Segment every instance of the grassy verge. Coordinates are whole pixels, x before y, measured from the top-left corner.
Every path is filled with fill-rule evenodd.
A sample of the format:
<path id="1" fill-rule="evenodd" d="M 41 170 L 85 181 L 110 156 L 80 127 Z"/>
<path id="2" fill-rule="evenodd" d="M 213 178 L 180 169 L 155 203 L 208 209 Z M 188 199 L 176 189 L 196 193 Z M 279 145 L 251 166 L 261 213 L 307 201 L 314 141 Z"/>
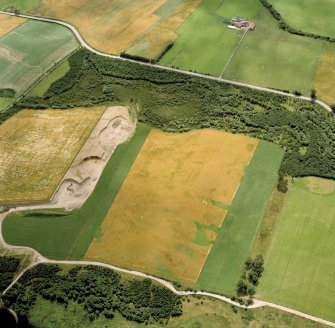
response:
<path id="1" fill-rule="evenodd" d="M 191 297 L 183 301 L 183 315 L 177 318 L 173 318 L 163 327 L 180 328 L 235 328 L 248 327 L 261 328 L 272 327 L 317 328 L 326 327 L 303 318 L 274 309 L 266 307 L 247 311 L 232 307 L 226 303 L 206 298 L 198 299 Z M 154 324 L 148 325 L 136 323 L 125 319 L 116 313 L 113 319 L 109 320 L 101 316 L 96 321 L 90 321 L 84 309 L 79 305 L 71 301 L 67 307 L 63 305 L 41 299 L 38 299 L 36 305 L 30 310 L 29 317 L 29 321 L 37 328 L 52 328 L 83 327 L 94 328 L 117 327 L 129 328 L 146 327 L 151 327 L 158 328 L 164 325 Z"/>
<path id="2" fill-rule="evenodd" d="M 241 274 L 244 262 L 248 255 L 258 227 L 262 218 L 277 179 L 277 174 L 282 158 L 283 153 L 280 148 L 272 144 L 261 141 L 258 146 L 251 162 L 247 168 L 244 176 L 241 181 L 240 186 L 210 253 L 199 277 L 198 281 L 198 285 L 203 288 L 217 292 L 224 293 L 231 295 L 235 294 L 235 286 Z"/>
<path id="3" fill-rule="evenodd" d="M 265 262 L 265 271 L 258 290 L 258 297 L 302 311 L 328 320 L 335 321 L 334 306 L 335 306 L 333 278 L 335 274 L 334 260 L 335 252 L 333 238 L 335 231 L 335 206 L 335 181 L 312 178 L 314 185 L 310 184 L 311 178 L 301 178 L 295 180 L 288 193 L 286 202 L 278 223 L 270 249 Z M 324 186 L 325 188 L 314 188 L 315 185 Z"/>
<path id="4" fill-rule="evenodd" d="M 68 60 L 66 60 L 58 66 L 52 71 L 36 85 L 29 91 L 28 96 L 32 96 L 43 97 L 43 96 L 48 89 L 52 83 L 61 78 L 69 71 L 70 67 Z"/>
<path id="5" fill-rule="evenodd" d="M 28 217 L 23 213 L 14 214 L 6 218 L 3 224 L 3 233 L 4 237 L 8 243 L 32 247 L 47 257 L 55 259 L 79 259 L 83 257 L 93 238 L 98 231 L 101 224 L 125 178 L 144 142 L 150 130 L 147 126 L 140 125 L 131 141 L 128 143 L 118 146 L 106 166 L 94 191 L 85 204 L 78 210 L 68 213 L 63 217 L 53 215 L 52 219 L 48 217 L 43 217 L 43 211 L 38 211 L 39 215 Z"/>

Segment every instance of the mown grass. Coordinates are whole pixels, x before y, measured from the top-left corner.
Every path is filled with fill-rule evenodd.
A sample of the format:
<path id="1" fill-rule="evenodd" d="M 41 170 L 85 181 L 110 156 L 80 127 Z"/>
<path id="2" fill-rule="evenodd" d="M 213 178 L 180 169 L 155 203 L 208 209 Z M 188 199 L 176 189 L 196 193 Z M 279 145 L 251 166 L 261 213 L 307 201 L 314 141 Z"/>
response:
<path id="1" fill-rule="evenodd" d="M 244 327 L 265 328 L 275 327 L 310 328 L 320 328 L 326 326 L 282 311 L 266 307 L 246 311 L 238 308 L 234 309 L 229 305 L 223 302 L 206 298 L 198 299 L 191 297 L 183 301 L 183 316 L 172 318 L 165 327 L 178 328 L 239 328 Z M 129 328 L 150 327 L 155 328 L 162 327 L 162 325 L 156 324 L 146 325 L 127 320 L 115 312 L 115 316 L 111 321 L 101 316 L 96 321 L 90 321 L 84 309 L 79 305 L 71 301 L 66 308 L 63 305 L 41 299 L 38 299 L 36 305 L 30 310 L 29 317 L 29 322 L 37 328 L 66 328 L 70 327 L 77 328 L 85 327 L 90 328 L 97 328 L 116 327 Z"/>
<path id="2" fill-rule="evenodd" d="M 74 51 L 79 45 L 77 40 L 70 30 L 60 25 L 34 21 L 27 21 L 10 32 L 0 39 L 0 47 L 9 51 L 0 55 L 0 69 L 1 75 L 0 88 L 11 88 L 16 90 L 16 96 L 20 96 L 26 91 L 42 76 L 55 66 L 55 64 Z"/>
<path id="3" fill-rule="evenodd" d="M 81 259 L 84 255 L 92 240 L 99 230 L 100 226 L 112 203 L 150 131 L 150 128 L 140 125 L 131 141 L 118 146 L 106 166 L 92 194 L 86 202 L 81 208 L 70 213 L 63 217 L 57 216 L 50 214 L 54 218 L 43 217 L 44 210 L 36 211 L 38 215 L 26 217 L 24 212 L 11 215 L 4 220 L 3 227 L 3 234 L 6 241 L 11 244 L 24 245 L 34 248 L 45 256 L 54 259 Z"/>
<path id="4" fill-rule="evenodd" d="M 34 96 L 43 97 L 43 96 L 53 82 L 54 82 L 61 78 L 69 71 L 70 67 L 68 60 L 66 60 L 58 66 L 52 71 L 48 74 L 29 91 L 28 96 Z"/>
<path id="5" fill-rule="evenodd" d="M 283 152 L 278 146 L 262 141 L 260 141 L 250 165 L 246 168 L 245 174 L 241 181 L 239 188 L 218 235 L 197 282 L 198 286 L 205 289 L 230 295 L 235 294 L 235 286 L 241 274 L 244 262 L 248 255 L 256 234 L 258 228 L 277 179 L 277 173 L 283 156 Z"/>
<path id="6" fill-rule="evenodd" d="M 269 252 L 265 262 L 265 271 L 258 290 L 258 297 L 302 311 L 328 320 L 335 321 L 335 314 L 334 310 L 335 302 L 335 287 L 333 282 L 335 274 L 334 258 L 335 254 L 334 242 L 335 226 L 335 182 L 332 189 L 328 187 L 323 191 L 312 189 L 308 184 L 309 178 L 300 178 L 295 180 L 288 193 L 284 208 L 280 217 Z M 330 183 L 329 179 L 324 181 L 325 185 Z"/>
<path id="7" fill-rule="evenodd" d="M 161 63 L 178 67 L 185 69 L 193 70 L 214 75 L 220 75 L 227 61 L 243 34 L 243 31 L 229 30 L 220 15 L 226 16 L 225 11 L 229 16 L 233 11 L 231 8 L 233 1 L 231 0 L 225 1 L 221 7 L 222 0 L 204 0 L 189 18 L 177 31 L 178 37 L 174 45 L 162 59 Z M 236 10 L 236 15 L 243 15 L 251 12 L 249 5 L 247 11 L 242 11 Z M 257 13 L 258 3 L 254 2 L 251 8 Z M 237 3 L 243 3 L 243 0 L 238 0 Z"/>
<path id="8" fill-rule="evenodd" d="M 0 112 L 7 108 L 10 105 L 14 102 L 14 99 L 12 98 L 4 98 L 0 97 Z"/>
<path id="9" fill-rule="evenodd" d="M 272 17 L 268 11 L 264 8 L 260 12 L 255 20 L 256 26 L 256 30 L 248 33 L 241 44 L 224 74 L 223 77 L 229 79 L 269 87 L 283 89 L 293 91 L 297 90 L 309 96 L 315 73 L 322 50 L 323 42 L 309 38 L 293 35 L 283 30 L 279 29 L 277 21 Z"/>
<path id="10" fill-rule="evenodd" d="M 335 37 L 335 26 L 334 22 L 335 12 L 334 0 L 310 0 L 306 1 L 296 0 L 270 0 L 276 10 L 279 11 L 282 16 L 287 22 L 290 25 L 296 29 L 301 30 L 305 32 L 309 32 L 327 36 Z"/>

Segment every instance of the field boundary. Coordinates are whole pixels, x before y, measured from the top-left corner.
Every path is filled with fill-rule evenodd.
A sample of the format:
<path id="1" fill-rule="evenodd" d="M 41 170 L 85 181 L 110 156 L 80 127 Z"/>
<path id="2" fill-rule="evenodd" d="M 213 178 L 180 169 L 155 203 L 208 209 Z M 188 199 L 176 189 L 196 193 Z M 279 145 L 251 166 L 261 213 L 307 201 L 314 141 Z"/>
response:
<path id="1" fill-rule="evenodd" d="M 320 100 L 313 100 L 309 97 L 303 96 L 298 96 L 294 94 L 281 91 L 269 88 L 246 83 L 229 80 L 218 77 L 213 76 L 195 72 L 192 72 L 158 64 L 147 63 L 127 58 L 101 52 L 89 45 L 83 38 L 77 29 L 72 25 L 64 21 L 47 18 L 39 17 L 38 16 L 22 15 L 16 15 L 16 16 L 24 18 L 58 24 L 62 25 L 70 29 L 77 38 L 79 42 L 83 47 L 96 54 L 104 57 L 116 59 L 135 63 L 139 65 L 148 66 L 168 71 L 172 71 L 190 76 L 194 76 L 238 86 L 268 92 L 273 94 L 277 94 L 289 97 L 296 98 L 307 101 L 313 101 L 335 116 L 335 113 L 329 105 L 324 102 Z M 0 14 L 15 16 L 15 14 L 2 11 L 0 11 Z"/>

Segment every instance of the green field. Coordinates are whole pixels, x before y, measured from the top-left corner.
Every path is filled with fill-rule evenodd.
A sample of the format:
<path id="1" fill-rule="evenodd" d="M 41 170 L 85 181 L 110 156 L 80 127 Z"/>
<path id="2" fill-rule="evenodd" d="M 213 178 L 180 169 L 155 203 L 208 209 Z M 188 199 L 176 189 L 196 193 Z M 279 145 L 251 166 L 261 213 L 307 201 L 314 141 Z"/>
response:
<path id="1" fill-rule="evenodd" d="M 265 8 L 257 15 L 255 22 L 257 27 L 256 30 L 247 34 L 227 69 L 224 74 L 224 78 L 230 79 L 263 86 L 288 90 L 292 91 L 297 90 L 308 95 L 312 86 L 314 76 L 322 50 L 323 43 L 314 39 L 293 35 L 280 29 L 277 22 Z"/>
<path id="2" fill-rule="evenodd" d="M 335 321 L 335 297 L 335 287 L 334 283 L 335 271 L 334 259 L 335 255 L 334 241 L 335 229 L 335 181 L 312 178 L 300 178 L 295 180 L 288 193 L 285 205 L 275 232 L 274 237 L 265 262 L 265 271 L 259 287 L 257 297 L 279 304 L 287 306 L 328 320 Z"/>
<path id="3" fill-rule="evenodd" d="M 28 21 L 0 38 L 0 69 L 1 73 L 0 88 L 11 88 L 16 90 L 16 96 L 22 95 L 30 87 L 41 77 L 51 69 L 58 62 L 75 50 L 78 46 L 78 43 L 71 31 L 64 27 L 57 24 L 52 24 L 33 21 Z"/>
<path id="4" fill-rule="evenodd" d="M 28 94 L 30 96 L 34 96 L 43 97 L 43 96 L 48 89 L 52 83 L 61 78 L 69 71 L 70 67 L 68 60 L 66 60 L 63 62 L 52 71 L 48 74 L 31 89 Z"/>
<path id="5" fill-rule="evenodd" d="M 11 244 L 22 245 L 31 247 L 48 257 L 54 259 L 80 259 L 84 256 L 86 251 L 95 235 L 99 233 L 100 226 L 107 213 L 127 174 L 151 129 L 140 125 L 131 141 L 127 143 L 118 146 L 106 166 L 97 185 L 89 198 L 81 208 L 72 212 L 65 212 L 64 216 L 60 216 L 61 212 L 40 211 L 14 214 L 7 217 L 3 223 L 3 234 L 6 241 Z"/>
<path id="6" fill-rule="evenodd" d="M 244 309 L 236 308 L 236 314 L 232 309 L 230 305 L 224 302 L 203 297 L 200 301 L 193 297 L 189 297 L 188 300 L 183 302 L 183 315 L 179 317 L 171 318 L 165 327 L 176 328 L 239 328 L 243 327 L 264 328 L 284 327 L 301 328 L 322 328 L 327 326 L 278 310 L 266 307 L 245 311 Z M 62 304 L 38 298 L 37 302 L 31 309 L 28 317 L 31 324 L 36 328 L 66 328 L 70 327 L 77 328 L 103 328 L 110 327 L 135 328 L 148 327 L 157 328 L 164 327 L 160 324 L 142 324 L 131 321 L 124 318 L 117 312 L 112 320 L 107 319 L 102 316 L 93 321 L 89 320 L 87 313 L 82 306 L 72 301 L 66 307 Z"/>
<path id="7" fill-rule="evenodd" d="M 242 179 L 239 188 L 222 226 L 218 234 L 211 251 L 208 256 L 197 283 L 201 288 L 230 295 L 235 294 L 235 286 L 241 275 L 243 266 L 251 248 L 254 238 L 272 192 L 277 180 L 277 174 L 283 155 L 283 151 L 276 145 L 264 141 L 260 141 L 250 165 L 245 170 L 245 174 Z"/>
<path id="8" fill-rule="evenodd" d="M 244 31 L 237 31 L 228 29 L 226 24 L 223 23 L 223 16 L 229 18 L 238 15 L 252 18 L 256 14 L 260 7 L 259 1 L 253 1 L 245 6 L 243 0 L 227 0 L 223 2 L 220 0 L 204 0 L 189 18 L 177 31 L 178 37 L 172 49 L 165 55 L 161 61 L 162 64 L 171 65 L 185 69 L 197 71 L 214 75 L 221 75 L 224 67 L 231 54 L 237 45 Z"/>
<path id="9" fill-rule="evenodd" d="M 4 98 L 0 97 L 0 112 L 7 108 L 10 105 L 14 102 L 14 99 L 12 98 Z"/>
<path id="10" fill-rule="evenodd" d="M 334 0 L 270 0 L 276 10 L 279 11 L 282 16 L 287 22 L 291 26 L 296 29 L 321 35 L 335 37 L 335 26 L 334 22 L 335 12 L 335 4 Z"/>
<path id="11" fill-rule="evenodd" d="M 29 12 L 31 9 L 40 4 L 41 0 L 23 0 L 25 1 L 19 0 L 1 0 L 0 3 L 0 10 L 2 10 L 6 8 L 7 6 L 11 5 L 15 5 L 18 10 L 20 10 L 20 12 L 25 13 Z"/>

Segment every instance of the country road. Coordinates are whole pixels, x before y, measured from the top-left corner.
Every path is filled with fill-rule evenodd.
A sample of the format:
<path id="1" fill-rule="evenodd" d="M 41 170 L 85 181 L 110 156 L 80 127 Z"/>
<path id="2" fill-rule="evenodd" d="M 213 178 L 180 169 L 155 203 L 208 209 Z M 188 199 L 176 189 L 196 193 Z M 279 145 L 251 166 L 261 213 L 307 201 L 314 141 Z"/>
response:
<path id="1" fill-rule="evenodd" d="M 69 23 L 60 20 L 28 15 L 9 13 L 11 12 L 0 11 L 0 14 L 3 14 L 13 16 L 45 22 L 52 23 L 56 23 L 66 27 L 70 29 L 78 40 L 82 47 L 83 47 L 98 55 L 110 58 L 136 63 L 145 66 L 149 66 L 160 69 L 168 71 L 172 71 L 191 76 L 199 77 L 211 80 L 222 82 L 229 84 L 253 89 L 286 96 L 294 98 L 303 99 L 301 100 L 311 101 L 311 97 L 301 96 L 296 96 L 296 95 L 273 89 L 254 85 L 230 80 L 225 79 L 200 73 L 192 72 L 185 70 L 170 67 L 157 64 L 147 63 L 126 58 L 115 55 L 104 53 L 97 50 L 90 46 L 83 38 L 77 28 Z M 321 106 L 329 112 L 335 115 L 330 106 L 320 100 L 315 100 L 315 102 Z"/>
<path id="2" fill-rule="evenodd" d="M 163 279 L 146 274 L 142 272 L 124 269 L 104 263 L 88 261 L 57 261 L 46 258 L 39 253 L 34 249 L 22 246 L 15 246 L 7 244 L 4 239 L 2 233 L 2 223 L 8 213 L 4 213 L 0 215 L 0 246 L 8 250 L 18 252 L 32 256 L 32 262 L 26 269 L 22 271 L 4 292 L 5 293 L 13 286 L 26 271 L 38 264 L 43 263 L 88 265 L 94 265 L 109 268 L 116 271 L 146 278 L 153 280 L 163 285 L 174 293 L 181 296 L 194 295 L 206 296 L 226 302 L 235 306 L 245 308 L 245 306 L 235 302 L 224 296 L 212 293 L 197 291 L 180 291 L 176 290 L 172 283 Z M 244 83 L 224 79 L 199 73 L 192 72 L 156 64 L 145 63 L 114 55 L 103 53 L 93 48 L 85 42 L 78 30 L 70 24 L 59 20 L 45 18 L 26 15 L 16 15 L 8 12 L 0 11 L 1 14 L 36 20 L 44 22 L 55 23 L 62 25 L 70 29 L 74 34 L 82 46 L 95 53 L 102 56 L 127 61 L 146 66 L 150 66 L 168 71 L 172 71 L 188 75 L 226 83 L 234 85 L 253 89 L 286 96 L 311 101 L 309 97 L 302 96 L 300 97 L 280 91 Z M 247 308 L 257 308 L 267 306 L 281 310 L 331 327 L 335 327 L 335 323 L 283 306 L 265 301 L 254 299 L 254 303 Z M 332 109 L 325 103 L 319 100 L 314 101 L 331 113 L 333 113 Z M 25 210 L 25 207 L 17 207 L 18 208 L 10 212 Z"/>

